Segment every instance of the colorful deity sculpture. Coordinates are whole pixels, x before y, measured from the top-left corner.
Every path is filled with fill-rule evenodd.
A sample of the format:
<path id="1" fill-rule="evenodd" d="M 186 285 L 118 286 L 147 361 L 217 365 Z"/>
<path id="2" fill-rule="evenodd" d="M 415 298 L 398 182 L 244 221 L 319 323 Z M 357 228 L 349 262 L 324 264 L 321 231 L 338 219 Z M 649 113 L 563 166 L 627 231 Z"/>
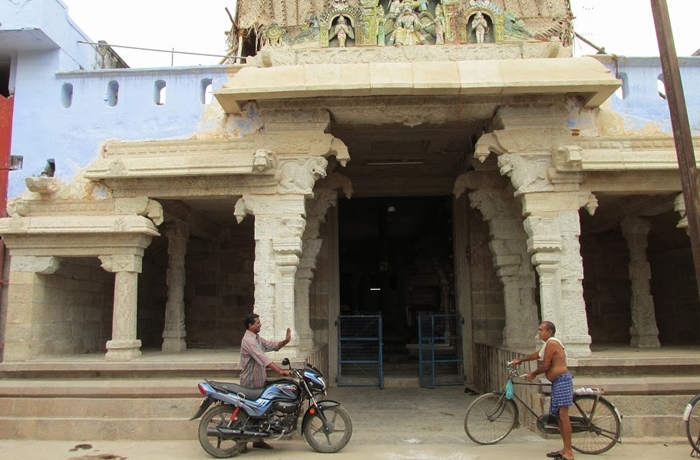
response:
<path id="1" fill-rule="evenodd" d="M 403 3 L 401 15 L 396 20 L 396 27 L 390 36 L 389 43 L 394 45 L 409 46 L 427 44 L 427 41 L 420 32 L 423 27 L 417 15 L 413 10 L 412 6 L 409 2 Z"/>
<path id="2" fill-rule="evenodd" d="M 337 36 L 338 37 L 339 47 L 343 48 L 346 47 L 346 41 L 348 37 L 354 40 L 354 32 L 352 26 L 349 25 L 345 17 L 341 15 L 339 16 L 337 24 L 334 27 L 332 32 L 329 36 L 329 40 Z"/>

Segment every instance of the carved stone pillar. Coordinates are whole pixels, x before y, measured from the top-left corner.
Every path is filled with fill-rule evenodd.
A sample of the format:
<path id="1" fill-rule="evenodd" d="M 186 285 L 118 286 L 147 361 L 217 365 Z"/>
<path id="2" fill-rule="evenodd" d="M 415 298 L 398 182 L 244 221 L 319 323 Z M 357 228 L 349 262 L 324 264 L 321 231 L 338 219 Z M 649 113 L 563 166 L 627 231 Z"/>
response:
<path id="1" fill-rule="evenodd" d="M 307 264 L 302 260 L 296 274 L 295 297 L 296 308 L 295 312 L 299 347 L 300 350 L 309 350 L 313 349 L 314 343 L 314 336 L 310 324 L 310 304 L 309 300 L 310 286 L 315 273 L 308 267 L 303 267 Z M 304 251 L 307 251 L 310 247 L 305 245 Z M 318 247 L 320 250 L 320 243 Z"/>
<path id="2" fill-rule="evenodd" d="M 109 361 L 129 361 L 141 356 L 141 341 L 136 338 L 137 332 L 137 298 L 138 276 L 142 268 L 142 254 L 127 254 L 125 255 L 101 256 L 102 266 L 106 271 L 115 273 L 114 303 L 113 308 L 112 339 L 106 343 L 107 352 L 104 358 Z"/>
<path id="3" fill-rule="evenodd" d="M 630 346 L 641 348 L 659 348 L 658 330 L 656 322 L 654 301 L 650 291 L 651 270 L 647 258 L 648 234 L 652 225 L 646 220 L 628 216 L 621 223 L 622 232 L 627 242 L 630 257 L 629 272 L 632 292 L 631 303 L 631 326 L 630 330 L 631 338 Z"/>
<path id="4" fill-rule="evenodd" d="M 567 124 L 567 113 L 564 106 L 555 103 L 550 105 L 505 107 L 499 110 L 494 120 L 495 125 L 502 128 L 483 135 L 475 146 L 475 157 L 483 162 L 490 154 L 498 155 L 499 172 L 510 179 L 516 197 L 521 200 L 525 231 L 528 235 L 527 246 L 540 278 L 540 297 L 542 318 L 553 322 L 557 328 L 557 335 L 564 343 L 570 356 L 590 356 L 590 343 L 582 284 L 583 268 L 579 242 L 580 229 L 578 211 L 584 205 L 592 215 L 597 204 L 594 196 L 581 188 L 582 176 L 576 172 L 558 174 L 553 165 L 553 156 L 568 154 L 560 148 L 570 143 L 571 132 Z"/>
<path id="5" fill-rule="evenodd" d="M 530 216 L 525 219 L 525 229 L 528 235 L 528 251 L 533 254 L 532 259 L 540 277 L 540 296 L 542 319 L 552 321 L 557 327 L 557 335 L 565 344 L 569 356 L 578 357 L 590 355 L 590 343 L 582 284 L 583 276 L 583 266 L 578 238 L 580 234 L 579 218 L 577 210 L 554 212 L 552 217 Z M 550 195 L 550 199 L 556 200 L 555 196 Z"/>
<path id="6" fill-rule="evenodd" d="M 168 240 L 168 262 L 167 279 L 168 299 L 166 305 L 162 352 L 180 352 L 186 350 L 186 342 L 184 292 L 186 280 L 185 259 L 189 231 L 186 224 L 177 222 L 169 224 L 165 230 L 165 234 Z"/>
<path id="7" fill-rule="evenodd" d="M 23 361 L 36 357 L 32 351 L 32 341 L 42 338 L 35 336 L 33 328 L 34 317 L 36 310 L 44 306 L 46 301 L 44 290 L 44 279 L 41 275 L 55 274 L 60 265 L 60 259 L 53 257 L 13 256 L 11 260 L 5 335 L 4 362 L 12 362 Z"/>
<path id="8" fill-rule="evenodd" d="M 535 275 L 527 250 L 527 235 L 524 230 L 519 208 L 520 204 L 505 190 L 480 190 L 469 194 L 471 206 L 479 209 L 490 227 L 490 247 L 499 278 L 503 284 L 506 321 L 503 333 L 504 346 L 512 348 L 532 348 L 535 344 L 534 335 L 537 329 L 537 307 L 534 294 L 535 286 Z"/>
<path id="9" fill-rule="evenodd" d="M 296 288 L 295 292 L 296 304 L 296 322 L 299 335 L 299 349 L 312 349 L 314 344 L 314 335 L 310 323 L 310 286 L 313 279 L 316 266 L 316 261 L 323 242 L 319 237 L 321 224 L 325 221 L 326 214 L 330 206 L 335 206 L 337 202 L 337 191 L 328 189 L 316 191 L 314 200 L 307 200 L 307 222 L 303 237 L 303 249 L 296 277 Z"/>
<path id="10" fill-rule="evenodd" d="M 273 241 L 273 245 L 277 275 L 275 290 L 276 309 L 275 314 L 275 337 L 284 337 L 287 326 L 293 330 L 292 340 L 287 347 L 293 348 L 297 347 L 299 342 L 299 335 L 296 323 L 295 304 L 295 281 L 297 269 L 302 251 L 302 237 L 306 221 L 302 216 L 289 215 L 277 217 L 278 230 Z"/>
<path id="11" fill-rule="evenodd" d="M 295 277 L 302 250 L 302 236 L 306 223 L 305 218 L 304 195 L 287 195 L 283 197 L 275 196 L 247 196 L 239 201 L 236 206 L 236 215 L 241 220 L 246 213 L 255 214 L 256 259 L 254 265 L 255 293 L 255 312 L 261 316 L 264 326 L 264 336 L 271 340 L 282 340 L 288 327 L 292 330 L 292 341 L 286 347 L 288 355 L 295 356 L 299 338 L 296 325 L 295 306 Z"/>

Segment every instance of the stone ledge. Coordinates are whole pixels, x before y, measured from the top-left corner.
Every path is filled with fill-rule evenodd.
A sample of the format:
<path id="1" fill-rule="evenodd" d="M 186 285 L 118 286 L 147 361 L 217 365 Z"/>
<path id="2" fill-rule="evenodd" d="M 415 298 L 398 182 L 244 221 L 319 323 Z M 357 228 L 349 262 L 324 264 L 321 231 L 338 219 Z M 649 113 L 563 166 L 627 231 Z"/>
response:
<path id="1" fill-rule="evenodd" d="M 84 398 L 127 398 L 131 397 L 136 398 L 146 397 L 157 398 L 188 397 L 197 397 L 201 396 L 197 386 L 203 379 L 194 379 L 128 379 L 110 380 L 106 379 L 74 380 L 0 380 L 0 397 L 51 398 L 79 397 Z"/>
<path id="2" fill-rule="evenodd" d="M 609 395 L 640 395 L 663 394 L 688 394 L 688 395 L 700 393 L 700 376 L 644 376 L 612 377 L 582 376 L 578 377 L 574 374 L 574 388 L 587 387 L 596 388 L 600 388 L 605 391 L 604 396 Z M 550 390 L 547 386 L 547 392 Z"/>
<path id="3" fill-rule="evenodd" d="M 613 367 L 617 368 L 622 367 L 657 366 L 667 367 L 668 366 L 700 366 L 700 356 L 696 357 L 688 356 L 644 356 L 638 357 L 634 356 L 602 357 L 598 357 L 574 358 L 569 360 L 569 367 L 577 368 L 596 367 Z"/>
<path id="4" fill-rule="evenodd" d="M 595 58 L 580 58 L 485 61 L 372 63 L 335 64 L 331 72 L 328 64 L 297 65 L 265 68 L 245 67 L 214 94 L 227 113 L 240 113 L 240 107 L 249 100 L 284 100 L 323 97 L 450 95 L 454 96 L 515 94 L 522 95 L 567 94 L 579 94 L 585 97 L 588 106 L 597 107 L 615 92 L 621 83 Z M 433 67 L 441 70 L 437 72 L 426 70 Z"/>

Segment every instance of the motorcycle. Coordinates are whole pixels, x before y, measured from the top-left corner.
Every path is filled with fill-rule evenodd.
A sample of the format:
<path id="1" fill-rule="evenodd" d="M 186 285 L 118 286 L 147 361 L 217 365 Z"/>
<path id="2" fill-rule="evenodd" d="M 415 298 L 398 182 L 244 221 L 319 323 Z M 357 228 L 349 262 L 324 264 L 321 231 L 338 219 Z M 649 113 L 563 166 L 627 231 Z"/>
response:
<path id="1" fill-rule="evenodd" d="M 266 382 L 266 386 L 261 389 L 249 389 L 233 383 L 218 382 L 206 380 L 197 385 L 204 398 L 197 412 L 190 420 L 201 418 L 198 435 L 202 448 L 213 457 L 222 458 L 233 457 L 241 453 L 249 442 L 267 438 L 279 439 L 292 434 L 297 430 L 299 418 L 303 411 L 301 430 L 307 442 L 314 450 L 324 453 L 334 453 L 346 446 L 352 435 L 352 422 L 348 413 L 338 402 L 330 400 L 318 400 L 317 395 L 326 394 L 326 384 L 320 371 L 308 364 L 302 369 L 292 369 L 289 361 L 286 357 L 281 364 L 288 366 L 295 378 L 284 378 Z"/>

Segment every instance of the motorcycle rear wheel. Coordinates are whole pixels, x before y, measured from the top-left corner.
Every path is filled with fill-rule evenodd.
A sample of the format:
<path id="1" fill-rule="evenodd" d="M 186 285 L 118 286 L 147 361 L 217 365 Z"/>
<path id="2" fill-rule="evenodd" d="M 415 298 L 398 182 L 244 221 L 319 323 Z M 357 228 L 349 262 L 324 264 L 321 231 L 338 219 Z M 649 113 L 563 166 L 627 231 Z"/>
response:
<path id="1" fill-rule="evenodd" d="M 200 421 L 198 433 L 199 441 L 203 449 L 210 455 L 217 458 L 229 458 L 234 457 L 241 453 L 246 447 L 246 442 L 237 441 L 226 439 L 216 435 L 216 429 L 220 426 L 228 427 L 235 408 L 229 405 L 219 405 L 212 408 L 205 413 Z M 235 429 L 240 422 L 236 419 L 230 427 Z"/>
<path id="2" fill-rule="evenodd" d="M 326 418 L 333 426 L 333 431 L 330 433 L 324 433 L 324 426 L 322 421 L 318 414 L 314 415 L 303 428 L 304 435 L 306 440 L 311 447 L 318 452 L 325 453 L 334 453 L 339 451 L 346 446 L 352 435 L 352 422 L 350 416 L 346 410 L 340 406 L 334 406 L 322 409 L 323 413 Z"/>

